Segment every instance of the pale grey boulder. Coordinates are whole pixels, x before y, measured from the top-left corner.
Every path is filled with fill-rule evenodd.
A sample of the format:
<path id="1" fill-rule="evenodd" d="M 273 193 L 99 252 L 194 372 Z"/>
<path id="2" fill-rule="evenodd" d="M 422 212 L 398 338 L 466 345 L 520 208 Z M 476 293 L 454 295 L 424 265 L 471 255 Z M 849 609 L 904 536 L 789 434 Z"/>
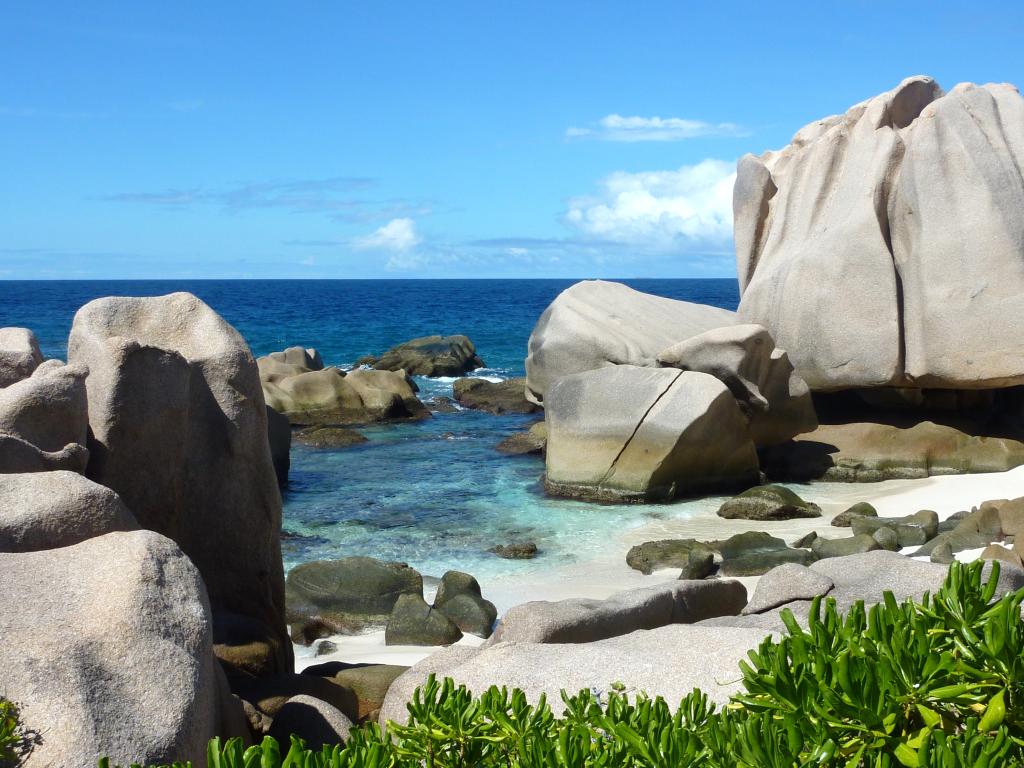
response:
<path id="1" fill-rule="evenodd" d="M 212 651 L 210 613 L 203 582 L 195 566 L 173 541 L 151 531 L 114 532 L 65 548 L 0 556 L 0 691 L 20 705 L 23 725 L 44 735 L 25 765 L 93 768 L 103 755 L 120 764 L 163 764 L 175 760 L 204 762 L 207 741 L 231 725 L 223 722 L 226 693 L 221 688 Z"/>
<path id="2" fill-rule="evenodd" d="M 675 343 L 712 329 L 733 324 L 736 314 L 727 310 L 645 294 L 618 283 L 603 281 L 582 281 L 563 291 L 542 314 L 531 334 L 526 362 L 527 380 L 527 397 L 538 403 L 544 401 L 548 390 L 560 377 L 615 365 L 656 366 L 658 354 Z"/>
<path id="3" fill-rule="evenodd" d="M 652 696 L 662 696 L 673 707 L 696 686 L 709 695 L 710 700 L 721 705 L 740 688 L 739 662 L 766 637 L 762 629 L 705 627 L 698 625 L 674 624 L 589 643 L 498 643 L 480 650 L 452 647 L 432 655 L 397 678 L 389 690 L 379 717 L 381 725 L 391 721 L 405 723 L 408 719 L 407 705 L 415 689 L 423 685 L 431 672 L 439 678 L 450 677 L 479 695 L 492 685 L 521 688 L 530 702 L 535 704 L 543 693 L 549 702 L 559 702 L 561 689 L 573 694 L 583 689 L 605 691 L 618 680 L 626 684 L 629 692 L 643 691 Z"/>
<path id="4" fill-rule="evenodd" d="M 738 614 L 746 604 L 747 592 L 741 582 L 729 580 L 678 580 L 665 584 L 620 592 L 604 600 L 575 598 L 558 601 L 534 601 L 514 606 L 503 616 L 497 629 L 486 645 L 501 643 L 587 643 L 627 634 L 642 629 L 651 629 L 677 623 L 691 623 L 715 616 Z"/>
<path id="5" fill-rule="evenodd" d="M 806 566 L 794 563 L 787 563 L 774 568 L 760 578 L 749 602 L 742 611 L 742 615 L 761 613 L 796 600 L 808 600 L 828 594 L 835 585 L 831 578 Z"/>
<path id="6" fill-rule="evenodd" d="M 809 388 L 795 372 L 785 351 L 776 347 L 769 332 L 760 325 L 742 324 L 712 329 L 675 344 L 660 352 L 657 359 L 661 366 L 705 373 L 716 377 L 728 387 L 748 420 L 751 439 L 759 446 L 784 443 L 798 434 L 815 429 L 818 424 Z"/>
<path id="7" fill-rule="evenodd" d="M 37 339 L 31 330 L 25 328 L 11 327 L 2 327 L 0 331 L 0 388 L 6 387 L 31 375 L 44 358 L 40 350 Z"/>
<path id="8" fill-rule="evenodd" d="M 20 474 L 0 474 L 0 552 L 26 552 L 66 547 L 94 537 L 115 531 L 131 531 L 140 528 L 134 517 L 115 492 L 69 470 Z"/>
<path id="9" fill-rule="evenodd" d="M 894 258 L 903 284 L 903 311 L 906 354 L 904 377 L 921 387 L 989 388 L 1024 384 L 1024 367 L 1019 340 L 1024 330 L 1024 271 L 1020 270 L 1024 252 L 1024 101 L 1016 87 L 1006 84 L 977 85 L 964 83 L 927 105 L 906 131 L 906 148 L 888 205 Z"/>
<path id="10" fill-rule="evenodd" d="M 862 387 L 931 387 L 958 389 L 1002 387 L 1024 383 L 1024 365 L 1018 352 L 1024 275 L 1019 268 L 1024 240 L 1024 102 L 1013 86 L 961 84 L 946 95 L 930 77 L 912 77 L 890 91 L 850 108 L 845 114 L 807 125 L 784 150 L 741 159 L 734 194 L 737 264 L 742 295 L 737 317 L 741 322 L 762 324 L 789 354 L 796 369 L 813 391 Z"/>
<path id="11" fill-rule="evenodd" d="M 346 743 L 354 723 L 341 711 L 327 702 L 309 695 L 298 695 L 291 698 L 284 704 L 273 718 L 268 735 L 275 738 L 285 751 L 293 734 L 305 740 L 307 749 L 318 751 L 323 747 Z"/>
<path id="12" fill-rule="evenodd" d="M 0 389 L 0 433 L 18 438 L 45 452 L 60 451 L 70 444 L 86 445 L 88 425 L 86 379 L 87 369 L 80 365 L 64 365 L 60 361 L 50 360 L 40 364 L 31 375 Z"/>
<path id="13" fill-rule="evenodd" d="M 544 413 L 548 431 L 545 487 L 551 494 L 609 500 L 644 500 L 667 499 L 713 489 L 757 483 L 759 475 L 758 459 L 743 416 L 732 394 L 722 382 L 708 374 L 670 369 L 617 365 L 562 377 L 547 391 Z"/>
<path id="14" fill-rule="evenodd" d="M 143 527 L 163 533 L 176 541 L 197 566 L 205 582 L 214 613 L 225 612 L 247 616 L 262 622 L 279 653 L 278 668 L 291 669 L 292 655 L 284 620 L 284 579 L 280 548 L 281 502 L 268 441 L 267 417 L 256 364 L 242 336 L 201 300 L 185 292 L 150 298 L 109 297 L 88 303 L 75 316 L 69 340 L 69 362 L 87 367 L 88 414 L 91 431 L 88 477 L 116 491 Z"/>
<path id="15" fill-rule="evenodd" d="M 44 451 L 27 441 L 15 436 L 0 434 L 0 474 L 60 471 L 85 472 L 89 454 L 86 447 L 76 443 L 68 444 L 58 451 Z"/>

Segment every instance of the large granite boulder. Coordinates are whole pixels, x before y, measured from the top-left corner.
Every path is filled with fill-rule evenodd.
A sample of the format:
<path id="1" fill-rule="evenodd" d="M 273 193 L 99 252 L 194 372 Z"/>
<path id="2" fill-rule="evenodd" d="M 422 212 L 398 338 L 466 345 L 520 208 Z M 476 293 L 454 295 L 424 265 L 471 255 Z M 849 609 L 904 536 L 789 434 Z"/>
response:
<path id="1" fill-rule="evenodd" d="M 35 336 L 30 329 L 14 327 L 2 327 L 0 331 L 0 388 L 6 387 L 31 375 L 32 373 L 44 359 Z"/>
<path id="2" fill-rule="evenodd" d="M 56 471 L 19 474 L 0 474 L 0 552 L 25 552 L 66 547 L 109 532 L 137 530 L 139 526 L 134 517 L 114 491 L 97 484 L 74 472 Z"/>
<path id="3" fill-rule="evenodd" d="M 546 391 L 545 416 L 548 431 L 545 488 L 552 494 L 608 500 L 663 500 L 710 490 L 757 483 L 759 466 L 753 442 L 749 438 L 746 421 L 728 387 L 708 374 L 664 368 L 647 368 L 630 365 L 616 365 L 561 377 Z"/>
<path id="4" fill-rule="evenodd" d="M 75 316 L 69 340 L 69 362 L 87 367 L 88 416 L 90 429 L 88 477 L 118 493 L 143 527 L 165 534 L 177 542 L 202 573 L 214 613 L 223 611 L 259 619 L 280 650 L 278 669 L 291 669 L 292 655 L 284 620 L 284 579 L 279 540 L 281 503 L 267 436 L 267 417 L 256 364 L 242 336 L 201 300 L 185 292 L 150 298 L 106 298 L 87 303 Z"/>
<path id="5" fill-rule="evenodd" d="M 0 434 L 32 446 L 39 457 L 61 453 L 84 457 L 86 453 L 75 446 L 85 446 L 89 427 L 85 378 L 87 371 L 84 367 L 76 365 L 64 365 L 59 361 L 51 360 L 39 364 L 30 375 L 0 389 Z M 14 447 L 15 455 L 0 457 L 0 468 L 4 471 L 32 471 L 17 466 L 22 460 L 18 454 L 32 451 Z M 79 470 L 85 467 L 58 467 L 41 460 L 41 469 L 69 468 Z"/>
<path id="6" fill-rule="evenodd" d="M 365 557 L 350 557 L 332 561 L 313 561 L 298 565 L 289 572 L 287 579 L 287 605 L 289 621 L 297 623 L 314 619 L 325 624 L 335 633 L 356 633 L 365 627 L 385 625 L 400 596 L 407 594 L 423 597 L 423 578 L 416 570 L 403 563 L 387 562 Z"/>
<path id="7" fill-rule="evenodd" d="M 475 369 L 485 367 L 485 363 L 479 356 L 472 341 L 464 335 L 441 336 L 434 335 L 410 340 L 394 347 L 377 357 L 371 356 L 359 359 L 358 363 L 368 365 L 378 370 L 403 371 L 407 374 L 431 377 L 461 376 Z"/>
<path id="8" fill-rule="evenodd" d="M 20 705 L 23 725 L 44 735 L 25 765 L 93 768 L 102 755 L 119 764 L 162 764 L 177 760 L 204 763 L 207 741 L 217 735 L 230 736 L 225 711 L 241 706 L 227 694 L 212 652 L 210 611 L 200 573 L 173 541 L 151 531 L 114 532 L 65 548 L 0 556 L 0 692 Z"/>
<path id="9" fill-rule="evenodd" d="M 409 666 L 381 664 L 348 664 L 341 662 L 329 662 L 308 667 L 302 671 L 302 675 L 312 675 L 329 678 L 335 684 L 352 691 L 357 699 L 358 722 L 370 719 L 374 719 L 382 706 L 388 690 L 395 679 L 408 670 Z"/>
<path id="10" fill-rule="evenodd" d="M 640 629 L 651 629 L 677 623 L 691 623 L 711 617 L 738 614 L 747 602 L 747 591 L 740 582 L 727 580 L 680 580 L 656 586 L 623 591 L 603 600 L 576 598 L 557 601 L 534 601 L 514 606 L 503 616 L 498 628 L 487 644 L 506 643 L 587 643 L 627 634 Z"/>
<path id="11" fill-rule="evenodd" d="M 465 408 L 485 411 L 496 414 L 511 413 L 534 413 L 541 410 L 540 406 L 527 399 L 525 391 L 526 381 L 522 378 L 515 378 L 497 382 L 476 378 L 465 378 L 454 381 L 453 392 L 455 400 Z"/>
<path id="12" fill-rule="evenodd" d="M 813 430 L 818 424 L 809 388 L 796 373 L 785 351 L 776 347 L 771 335 L 760 325 L 740 324 L 713 329 L 674 344 L 658 354 L 658 363 L 663 366 L 710 374 L 724 383 L 733 394 L 748 421 L 751 438 L 759 446 L 783 443 L 798 434 Z"/>
<path id="13" fill-rule="evenodd" d="M 1024 383 L 1024 368 L 1019 351 L 1024 313 L 1024 271 L 1018 269 L 1024 247 L 1024 102 L 1013 86 L 963 84 L 945 95 L 931 78 L 914 76 L 892 90 L 801 129 L 785 149 L 740 159 L 734 197 L 736 253 L 741 292 L 739 321 L 766 326 L 812 390 L 902 386 L 966 389 L 1000 387 Z"/>
<path id="14" fill-rule="evenodd" d="M 389 646 L 394 645 L 432 646 L 450 645 L 461 639 L 463 634 L 459 627 L 442 611 L 427 604 L 421 595 L 413 594 L 403 594 L 398 597 L 387 623 L 385 634 L 385 644 Z"/>
<path id="15" fill-rule="evenodd" d="M 290 423 L 287 417 L 279 413 L 269 406 L 266 406 L 268 433 L 268 440 L 270 447 L 272 462 L 279 487 L 283 487 L 287 484 L 290 468 L 290 454 L 292 439 L 292 435 Z"/>
<path id="16" fill-rule="evenodd" d="M 486 638 L 491 635 L 497 615 L 497 611 L 493 603 L 483 598 L 481 588 L 476 578 L 469 574 L 457 571 L 447 571 L 441 578 L 433 603 L 434 608 L 440 610 L 463 632 Z"/>
<path id="17" fill-rule="evenodd" d="M 408 721 L 407 702 L 432 672 L 440 678 L 450 677 L 479 695 L 492 685 L 521 688 L 533 704 L 544 694 L 549 702 L 559 702 L 562 689 L 574 693 L 583 689 L 603 691 L 618 680 L 628 685 L 630 692 L 644 691 L 651 696 L 661 696 L 674 706 L 697 686 L 715 703 L 724 704 L 740 687 L 739 661 L 760 644 L 766 633 L 760 628 L 726 628 L 673 624 L 589 643 L 497 643 L 479 650 L 456 646 L 435 653 L 393 681 L 380 713 L 380 723 Z"/>
<path id="18" fill-rule="evenodd" d="M 561 377 L 614 365 L 656 366 L 659 353 L 678 342 L 709 330 L 735 323 L 735 313 L 719 308 L 664 298 L 639 292 L 619 283 L 600 281 L 582 281 L 563 291 L 542 314 L 531 334 L 526 362 L 527 380 L 527 396 L 539 403 L 545 400 L 549 388 Z"/>

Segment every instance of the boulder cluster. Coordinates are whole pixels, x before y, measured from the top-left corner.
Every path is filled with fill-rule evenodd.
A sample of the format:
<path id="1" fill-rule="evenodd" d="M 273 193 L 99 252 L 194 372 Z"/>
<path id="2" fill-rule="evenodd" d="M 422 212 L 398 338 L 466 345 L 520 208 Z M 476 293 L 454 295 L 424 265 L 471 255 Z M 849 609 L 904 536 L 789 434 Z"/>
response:
<path id="1" fill-rule="evenodd" d="M 1024 101 L 1014 86 L 960 84 L 946 94 L 930 77 L 913 77 L 888 92 L 800 129 L 786 148 L 740 159 L 734 191 L 734 226 L 741 301 L 737 312 L 642 294 L 623 285 L 598 281 L 578 283 L 559 295 L 540 318 L 528 343 L 526 395 L 544 407 L 547 425 L 546 488 L 553 494 L 613 501 L 663 500 L 719 488 L 749 486 L 762 473 L 773 479 L 864 481 L 966 472 L 1002 471 L 1024 463 L 1022 316 L 1024 281 Z"/>
<path id="2" fill-rule="evenodd" d="M 309 646 L 321 638 L 339 634 L 356 634 L 369 629 L 385 628 L 385 644 L 437 646 L 454 644 L 466 633 L 486 638 L 490 636 L 497 614 L 494 605 L 483 598 L 479 583 L 471 575 L 457 571 L 447 571 L 439 581 L 432 605 L 424 600 L 424 578 L 419 572 L 403 563 L 387 562 L 365 557 L 349 557 L 338 560 L 306 562 L 289 571 L 286 583 L 287 617 L 292 627 L 293 641 Z"/>

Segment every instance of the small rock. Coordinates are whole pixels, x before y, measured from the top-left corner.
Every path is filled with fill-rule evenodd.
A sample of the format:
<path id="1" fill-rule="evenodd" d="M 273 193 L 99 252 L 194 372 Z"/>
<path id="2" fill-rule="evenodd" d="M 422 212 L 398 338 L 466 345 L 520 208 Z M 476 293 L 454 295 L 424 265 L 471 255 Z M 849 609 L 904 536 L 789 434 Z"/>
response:
<path id="1" fill-rule="evenodd" d="M 892 551 L 896 551 L 900 549 L 899 538 L 896 532 L 890 528 L 884 527 L 875 531 L 872 536 L 882 549 Z"/>
<path id="2" fill-rule="evenodd" d="M 318 751 L 324 746 L 343 744 L 349 737 L 353 724 L 349 718 L 335 707 L 326 702 L 308 695 L 300 695 L 294 697 L 284 704 L 273 720 L 268 733 L 284 746 L 289 745 L 292 734 L 305 740 L 307 749 Z"/>
<path id="3" fill-rule="evenodd" d="M 897 534 L 900 547 L 905 547 L 924 544 L 938 535 L 938 515 L 932 510 L 922 510 L 914 514 L 901 518 L 873 518 L 860 516 L 851 519 L 851 526 L 854 533 L 858 535 L 863 534 L 870 535 L 883 526 L 890 528 Z"/>
<path id="4" fill-rule="evenodd" d="M 835 586 L 833 580 L 802 565 L 792 563 L 781 565 L 766 573 L 760 580 L 750 601 L 741 613 L 745 615 L 759 613 L 778 607 L 795 600 L 808 600 L 825 595 Z"/>
<path id="5" fill-rule="evenodd" d="M 368 442 L 368 438 L 354 429 L 342 427 L 322 426 L 317 426 L 295 432 L 293 436 L 295 442 L 312 447 L 322 449 L 339 449 Z"/>
<path id="6" fill-rule="evenodd" d="M 476 579 L 469 574 L 457 571 L 448 571 L 443 575 L 434 600 L 434 608 L 441 611 L 457 625 L 461 631 L 486 638 L 490 636 L 497 616 L 497 610 L 493 604 L 482 597 L 480 586 Z"/>
<path id="7" fill-rule="evenodd" d="M 786 549 L 757 553 L 725 560 L 721 564 L 718 572 L 720 576 L 735 577 L 758 576 L 766 573 L 774 568 L 787 563 L 795 563 L 801 565 L 809 565 L 817 559 L 813 553 L 804 549 L 790 549 Z"/>
<path id="8" fill-rule="evenodd" d="M 647 542 L 631 547 L 626 556 L 626 564 L 646 575 L 650 575 L 655 570 L 674 568 L 687 569 L 690 565 L 690 551 L 696 549 L 711 553 L 711 548 L 707 545 L 694 539 L 669 539 Z"/>
<path id="9" fill-rule="evenodd" d="M 820 538 L 816 540 L 812 546 L 812 551 L 821 559 L 840 557 L 872 551 L 883 548 L 870 534 L 857 534 L 852 537 L 840 539 L 830 539 Z"/>
<path id="10" fill-rule="evenodd" d="M 314 656 L 322 656 L 337 652 L 339 648 L 338 644 L 329 640 L 321 640 L 316 646 Z"/>
<path id="11" fill-rule="evenodd" d="M 979 559 L 986 560 L 998 560 L 1015 566 L 1018 568 L 1024 568 L 1020 555 L 1015 551 L 1002 546 L 998 544 L 990 544 L 980 554 Z"/>
<path id="12" fill-rule="evenodd" d="M 524 378 L 511 379 L 498 382 L 492 382 L 485 379 L 466 378 L 454 381 L 453 390 L 455 400 L 463 407 L 495 414 L 510 413 L 531 414 L 541 410 L 540 406 L 526 399 L 525 390 L 526 383 Z"/>
<path id="13" fill-rule="evenodd" d="M 458 641 L 463 635 L 459 627 L 441 611 L 430 607 L 419 594 L 402 594 L 396 603 L 387 624 L 385 638 L 385 645 L 403 645 L 434 646 L 449 645 Z"/>
<path id="14" fill-rule="evenodd" d="M 831 525 L 837 527 L 850 527 L 852 517 L 878 517 L 877 510 L 870 504 L 866 502 L 858 502 L 839 514 L 831 521 Z"/>
<path id="15" fill-rule="evenodd" d="M 952 548 L 949 541 L 942 541 L 930 551 L 930 561 L 934 563 L 945 564 L 949 564 L 953 562 L 955 558 Z"/>
<path id="16" fill-rule="evenodd" d="M 792 491 L 782 486 L 774 485 L 754 487 L 723 503 L 717 514 L 724 519 L 743 519 L 763 521 L 772 520 L 786 520 L 798 518 L 812 518 L 821 516 L 821 509 L 815 504 L 805 501 Z"/>
<path id="17" fill-rule="evenodd" d="M 439 413 L 454 413 L 460 411 L 453 399 L 445 396 L 436 396 L 425 403 L 431 411 Z"/>
<path id="18" fill-rule="evenodd" d="M 506 438 L 497 445 L 497 451 L 511 455 L 543 454 L 546 448 L 547 434 L 546 423 L 542 421 L 531 425 L 530 429 L 524 432 L 518 432 Z"/>
<path id="19" fill-rule="evenodd" d="M 793 542 L 791 546 L 795 548 L 809 548 L 818 537 L 818 534 L 814 531 L 812 531 Z"/>
<path id="20" fill-rule="evenodd" d="M 393 681 L 410 668 L 402 665 L 374 664 L 348 664 L 341 662 L 329 662 L 308 667 L 301 674 L 330 678 L 335 684 L 352 691 L 358 699 L 358 723 L 373 719 L 373 713 L 379 710 Z"/>
<path id="21" fill-rule="evenodd" d="M 694 549 L 689 552 L 687 559 L 687 564 L 682 570 L 678 578 L 681 580 L 694 580 L 703 579 L 710 575 L 714 568 L 714 557 L 711 551 L 699 549 Z"/>
<path id="22" fill-rule="evenodd" d="M 409 376 L 426 376 L 430 377 L 451 376 L 461 376 L 468 372 L 477 368 L 485 367 L 484 361 L 477 355 L 475 347 L 471 340 L 463 335 L 444 336 L 436 335 L 411 340 L 398 345 L 376 358 L 362 358 L 359 362 L 364 362 L 379 370 L 404 370 Z"/>
<path id="23" fill-rule="evenodd" d="M 537 556 L 538 550 L 536 543 L 532 541 L 510 544 L 506 545 L 497 545 L 487 551 L 505 559 L 531 559 Z"/>

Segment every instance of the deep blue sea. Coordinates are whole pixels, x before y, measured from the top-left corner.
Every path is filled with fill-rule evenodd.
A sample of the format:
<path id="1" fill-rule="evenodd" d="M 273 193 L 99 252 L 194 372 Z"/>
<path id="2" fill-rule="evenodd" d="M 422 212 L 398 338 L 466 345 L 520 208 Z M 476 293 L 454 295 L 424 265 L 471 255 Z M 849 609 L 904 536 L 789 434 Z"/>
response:
<path id="1" fill-rule="evenodd" d="M 432 576 L 454 567 L 487 578 L 584 558 L 607 544 L 609 530 L 641 524 L 652 513 L 649 507 L 597 505 L 545 498 L 538 482 L 544 466 L 540 457 L 506 457 L 495 450 L 496 443 L 535 420 L 536 416 L 500 416 L 461 410 L 416 423 L 361 428 L 369 443 L 337 451 L 293 446 L 290 482 L 284 493 L 284 528 L 295 535 L 282 541 L 286 564 L 358 554 L 403 561 Z M 538 317 L 556 295 L 575 281 L 559 280 L 177 281 L 0 281 L 0 326 L 24 326 L 34 330 L 47 357 L 64 358 L 68 333 L 76 309 L 93 298 L 110 295 L 155 295 L 186 290 L 202 298 L 238 329 L 258 356 L 294 345 L 318 348 L 326 364 L 344 365 L 418 335 L 463 333 L 471 338 L 488 367 L 476 374 L 501 378 L 523 375 L 528 337 Z M 737 281 L 730 279 L 652 280 L 621 280 L 640 291 L 732 309 L 738 304 Z M 530 539 L 537 543 L 542 554 L 533 561 L 505 561 L 486 552 L 493 545 Z M 450 393 L 451 381 L 419 379 L 422 397 Z"/>

